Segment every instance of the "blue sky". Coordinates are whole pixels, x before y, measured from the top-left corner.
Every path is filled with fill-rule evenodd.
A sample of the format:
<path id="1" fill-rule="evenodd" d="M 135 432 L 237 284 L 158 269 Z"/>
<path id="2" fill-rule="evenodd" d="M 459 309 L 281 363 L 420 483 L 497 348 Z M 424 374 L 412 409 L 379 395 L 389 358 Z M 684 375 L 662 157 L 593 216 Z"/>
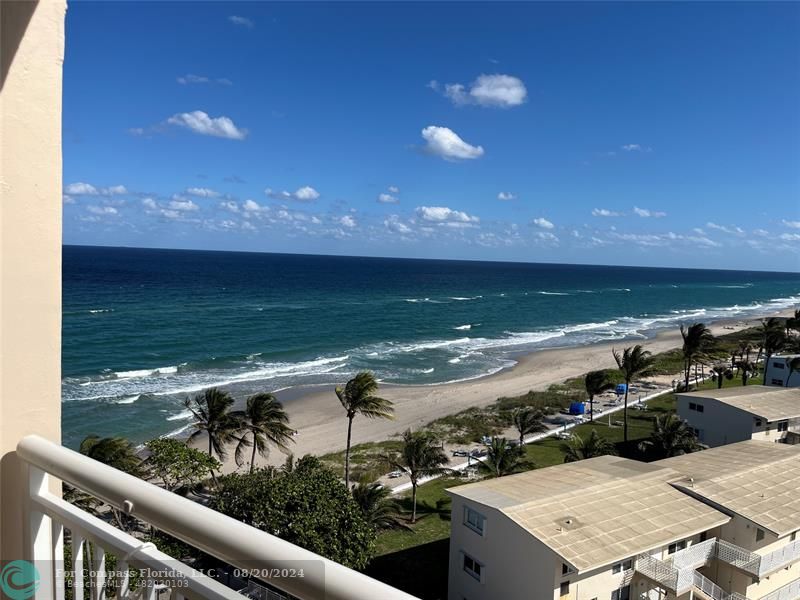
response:
<path id="1" fill-rule="evenodd" d="M 73 2 L 68 9 L 64 88 L 64 243 L 363 255 L 791 270 L 800 269 L 800 3 L 353 3 Z"/>

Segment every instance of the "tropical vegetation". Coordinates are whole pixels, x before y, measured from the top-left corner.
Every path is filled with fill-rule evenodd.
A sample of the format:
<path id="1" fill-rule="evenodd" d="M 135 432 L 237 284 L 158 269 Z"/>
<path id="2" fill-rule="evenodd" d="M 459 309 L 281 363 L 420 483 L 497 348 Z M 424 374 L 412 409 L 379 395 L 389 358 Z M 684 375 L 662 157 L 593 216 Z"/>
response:
<path id="1" fill-rule="evenodd" d="M 598 434 L 597 429 L 592 429 L 588 436 L 584 437 L 577 434 L 573 434 L 571 439 L 560 446 L 564 454 L 564 462 L 568 463 L 606 455 L 615 455 L 617 454 L 614 444 L 605 438 Z"/>
<path id="2" fill-rule="evenodd" d="M 389 463 L 409 477 L 412 488 L 412 507 L 411 524 L 415 523 L 417 519 L 417 490 L 421 478 L 425 477 L 443 475 L 446 471 L 444 465 L 448 463 L 448 458 L 439 442 L 432 436 L 425 432 L 413 432 L 409 429 L 404 432 L 402 438 L 402 446 L 400 452 L 387 458 Z"/>
<path id="3" fill-rule="evenodd" d="M 495 437 L 487 447 L 487 454 L 482 461 L 478 463 L 479 471 L 483 473 L 488 477 L 495 478 L 519 472 L 533 468 L 533 464 L 525 459 L 525 454 L 522 445 L 512 445 L 506 438 L 500 437 Z"/>
<path id="4" fill-rule="evenodd" d="M 636 345 L 624 349 L 622 354 L 612 348 L 612 353 L 616 363 L 625 381 L 625 387 L 623 417 L 623 431 L 624 441 L 628 442 L 628 397 L 630 385 L 634 378 L 644 376 L 648 374 L 652 368 L 654 360 L 650 352 L 643 349 L 642 345 Z"/>
<path id="5" fill-rule="evenodd" d="M 235 459 L 237 465 L 241 467 L 244 463 L 244 455 L 248 447 L 252 448 L 248 467 L 251 473 L 254 469 L 256 453 L 264 457 L 268 456 L 270 444 L 275 446 L 285 453 L 289 452 L 289 443 L 293 441 L 292 435 L 294 431 L 288 426 L 289 418 L 279 401 L 271 393 L 259 393 L 248 398 L 244 410 L 231 412 L 231 416 L 238 425 Z"/>

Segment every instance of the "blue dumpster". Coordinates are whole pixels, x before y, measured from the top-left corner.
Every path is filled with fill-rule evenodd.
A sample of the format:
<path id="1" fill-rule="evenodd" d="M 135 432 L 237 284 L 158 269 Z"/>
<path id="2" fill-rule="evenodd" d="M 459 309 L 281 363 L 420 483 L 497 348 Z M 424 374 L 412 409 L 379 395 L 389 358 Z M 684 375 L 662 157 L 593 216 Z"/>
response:
<path id="1" fill-rule="evenodd" d="M 624 384 L 617 384 L 615 389 L 615 393 L 618 395 L 624 395 L 626 392 L 627 388 L 627 384 L 622 383 Z"/>
<path id="2" fill-rule="evenodd" d="M 582 402 L 574 402 L 570 404 L 569 411 L 570 415 L 581 415 L 585 414 L 585 404 Z"/>

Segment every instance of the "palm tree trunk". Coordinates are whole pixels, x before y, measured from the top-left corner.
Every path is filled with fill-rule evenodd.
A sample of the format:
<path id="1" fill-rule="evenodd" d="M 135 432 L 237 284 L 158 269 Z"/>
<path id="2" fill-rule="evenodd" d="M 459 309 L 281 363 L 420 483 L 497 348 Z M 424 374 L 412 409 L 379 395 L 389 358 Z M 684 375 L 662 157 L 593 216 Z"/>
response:
<path id="1" fill-rule="evenodd" d="M 212 455 L 212 440 L 211 433 L 207 431 L 208 439 L 208 454 L 210 458 Z"/>
<path id="2" fill-rule="evenodd" d="M 771 357 L 771 354 L 765 354 L 764 364 L 763 375 L 763 385 L 766 385 L 767 371 L 768 364 Z"/>
<path id="3" fill-rule="evenodd" d="M 250 467 L 249 473 L 252 474 L 254 469 L 254 464 L 256 452 L 256 444 L 255 435 L 254 433 L 253 446 L 251 458 Z"/>
<path id="4" fill-rule="evenodd" d="M 593 422 L 593 395 L 590 395 L 589 399 L 590 407 L 590 422 Z"/>
<path id="5" fill-rule="evenodd" d="M 411 522 L 413 525 L 416 521 L 417 495 L 417 485 L 415 480 L 412 480 L 412 513 Z"/>
<path id="6" fill-rule="evenodd" d="M 624 412 L 623 423 L 624 433 L 623 431 L 624 438 L 624 442 L 628 442 L 628 392 L 630 383 L 626 381 L 626 386 L 624 400 Z"/>
<path id="7" fill-rule="evenodd" d="M 685 376 L 685 392 L 689 392 L 690 369 L 691 371 L 691 361 L 687 361 L 684 372 Z"/>
<path id="8" fill-rule="evenodd" d="M 345 482 L 346 487 L 349 489 L 350 485 L 349 481 L 350 463 L 351 432 L 352 428 L 352 424 L 353 418 L 348 416 L 348 425 L 346 446 L 344 474 Z"/>

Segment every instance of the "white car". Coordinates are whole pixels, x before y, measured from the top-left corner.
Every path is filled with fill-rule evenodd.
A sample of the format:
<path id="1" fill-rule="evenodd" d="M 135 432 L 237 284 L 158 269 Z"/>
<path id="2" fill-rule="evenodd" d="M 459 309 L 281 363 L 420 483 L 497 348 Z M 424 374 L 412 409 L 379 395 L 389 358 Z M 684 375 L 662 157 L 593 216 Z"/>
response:
<path id="1" fill-rule="evenodd" d="M 399 478 L 403 476 L 403 472 L 398 470 L 396 470 L 389 473 L 388 476 L 391 479 Z"/>

